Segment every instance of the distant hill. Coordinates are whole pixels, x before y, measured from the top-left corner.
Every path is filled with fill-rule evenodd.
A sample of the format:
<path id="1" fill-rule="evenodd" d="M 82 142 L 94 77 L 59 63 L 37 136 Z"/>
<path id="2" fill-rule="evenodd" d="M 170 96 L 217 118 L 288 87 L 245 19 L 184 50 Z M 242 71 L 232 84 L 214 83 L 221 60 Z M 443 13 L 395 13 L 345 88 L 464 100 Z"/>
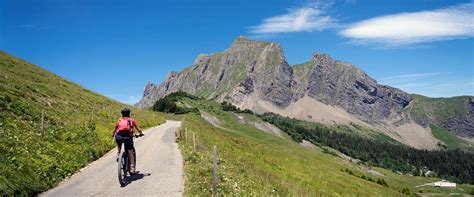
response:
<path id="1" fill-rule="evenodd" d="M 0 51 L 0 136 L 0 196 L 25 195 L 32 195 L 48 189 L 55 185 L 64 178 L 71 175 L 90 162 L 98 158 L 114 146 L 111 136 L 114 124 L 120 115 L 120 110 L 128 106 L 95 93 L 49 72 L 39 67 Z M 148 127 L 164 122 L 164 118 L 152 112 L 132 108 L 132 115 L 136 117 L 142 127 Z M 41 130 L 42 111 L 44 114 L 44 131 Z"/>
<path id="2" fill-rule="evenodd" d="M 349 63 L 335 60 L 326 54 L 314 53 L 311 59 L 305 63 L 296 65 L 289 65 L 284 56 L 282 47 L 277 43 L 250 40 L 244 37 L 238 37 L 226 51 L 209 54 L 202 54 L 197 57 L 193 65 L 179 72 L 171 72 L 166 80 L 159 85 L 151 83 L 146 84 L 143 97 L 137 105 L 141 108 L 148 108 L 160 98 L 172 92 L 183 91 L 209 99 L 229 102 L 243 109 L 249 109 L 258 113 L 272 112 L 302 120 L 332 124 L 359 125 L 380 131 L 396 140 L 419 149 L 439 149 L 441 144 L 446 144 L 443 140 L 434 135 L 431 127 L 441 128 L 453 138 L 463 144 L 469 143 L 459 137 L 473 138 L 474 132 L 474 96 L 459 97 L 446 99 L 433 99 L 416 95 L 411 95 L 399 89 L 380 84 L 360 69 Z"/>

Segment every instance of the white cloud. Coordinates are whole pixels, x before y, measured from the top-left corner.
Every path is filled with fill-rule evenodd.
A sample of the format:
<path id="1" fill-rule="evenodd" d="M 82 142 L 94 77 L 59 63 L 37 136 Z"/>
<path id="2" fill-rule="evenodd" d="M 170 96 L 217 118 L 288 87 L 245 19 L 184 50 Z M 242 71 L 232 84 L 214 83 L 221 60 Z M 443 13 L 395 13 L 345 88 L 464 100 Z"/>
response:
<path id="1" fill-rule="evenodd" d="M 129 96 L 126 100 L 122 100 L 121 102 L 127 104 L 132 105 L 139 102 L 140 98 L 135 96 Z"/>
<path id="2" fill-rule="evenodd" d="M 304 32 L 321 31 L 325 29 L 329 28 L 335 25 L 336 21 L 331 16 L 327 15 L 325 11 L 330 4 L 325 4 L 320 2 L 316 2 L 303 7 L 288 10 L 288 13 L 264 19 L 260 25 L 252 27 L 250 27 L 250 33 L 255 34 L 276 34 L 281 33 L 300 32 Z"/>
<path id="3" fill-rule="evenodd" d="M 395 46 L 408 45 L 443 40 L 447 40 L 463 38 L 474 37 L 474 1 L 469 3 L 443 9 L 406 13 L 402 13 L 377 17 L 355 23 L 340 31 L 339 34 L 352 39 L 354 43 L 369 44 L 382 44 L 386 46 Z"/>
<path id="4" fill-rule="evenodd" d="M 412 78 L 416 78 L 432 76 L 446 74 L 451 74 L 451 72 L 432 72 L 430 73 L 423 73 L 407 74 L 392 76 L 387 77 L 380 79 L 383 80 L 388 80 L 401 79 Z"/>

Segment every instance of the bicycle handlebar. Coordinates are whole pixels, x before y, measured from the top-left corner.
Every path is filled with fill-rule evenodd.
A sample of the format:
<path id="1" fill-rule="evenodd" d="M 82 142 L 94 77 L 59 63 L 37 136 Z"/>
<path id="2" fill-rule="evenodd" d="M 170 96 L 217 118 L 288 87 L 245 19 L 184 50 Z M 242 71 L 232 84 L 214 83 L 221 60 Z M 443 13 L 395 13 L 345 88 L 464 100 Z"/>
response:
<path id="1" fill-rule="evenodd" d="M 140 134 L 138 135 L 134 135 L 135 138 L 138 138 L 144 136 L 144 134 Z"/>
<path id="2" fill-rule="evenodd" d="M 143 136 L 146 134 L 141 134 L 137 135 L 133 135 L 132 137 L 138 138 Z M 112 137 L 115 138 L 115 134 L 113 134 Z"/>

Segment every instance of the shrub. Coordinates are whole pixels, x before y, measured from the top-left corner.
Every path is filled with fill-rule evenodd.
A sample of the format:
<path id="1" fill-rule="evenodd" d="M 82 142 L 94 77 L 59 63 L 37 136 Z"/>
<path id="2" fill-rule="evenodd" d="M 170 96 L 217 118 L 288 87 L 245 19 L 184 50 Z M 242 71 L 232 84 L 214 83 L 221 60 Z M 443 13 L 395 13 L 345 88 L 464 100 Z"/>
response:
<path id="1" fill-rule="evenodd" d="M 184 98 L 189 98 L 195 100 L 199 98 L 184 92 L 176 92 L 168 95 L 160 99 L 152 106 L 152 110 L 161 112 L 178 114 L 182 114 L 194 112 L 194 113 L 199 112 L 199 110 L 195 108 L 186 108 L 180 107 L 174 103 Z"/>
<path id="2" fill-rule="evenodd" d="M 242 110 L 239 108 L 228 102 L 224 101 L 221 104 L 221 108 L 222 106 L 223 111 L 230 111 L 238 113 L 241 113 L 254 114 L 253 111 L 252 111 L 248 109 Z"/>
<path id="3" fill-rule="evenodd" d="M 378 178 L 376 183 L 385 187 L 389 187 L 388 184 L 384 179 Z"/>
<path id="4" fill-rule="evenodd" d="M 405 187 L 406 188 L 403 188 L 400 192 L 409 196 L 413 194 L 412 193 L 409 188 Z"/>

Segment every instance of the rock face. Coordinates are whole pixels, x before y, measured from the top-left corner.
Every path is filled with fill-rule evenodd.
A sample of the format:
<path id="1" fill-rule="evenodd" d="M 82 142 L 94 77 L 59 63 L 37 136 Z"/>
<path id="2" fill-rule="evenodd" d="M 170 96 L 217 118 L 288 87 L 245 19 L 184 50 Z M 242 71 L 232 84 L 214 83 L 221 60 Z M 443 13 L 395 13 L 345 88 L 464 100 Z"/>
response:
<path id="1" fill-rule="evenodd" d="M 402 111 L 411 101 L 410 95 L 398 89 L 380 85 L 361 70 L 350 64 L 334 60 L 328 55 L 315 53 L 311 60 L 301 65 L 290 66 L 286 61 L 281 46 L 275 43 L 254 41 L 243 37 L 238 37 L 226 51 L 210 55 L 202 54 L 197 57 L 193 65 L 178 73 L 169 73 L 166 81 L 159 85 L 150 83 L 146 85 L 143 97 L 137 106 L 143 108 L 149 107 L 160 98 L 172 92 L 183 91 L 219 101 L 225 100 L 241 107 L 248 97 L 252 96 L 272 104 L 280 108 L 284 108 L 306 95 L 326 104 L 340 107 L 368 122 L 375 123 L 387 119 L 391 113 Z"/>
<path id="2" fill-rule="evenodd" d="M 410 103 L 411 99 L 410 95 L 398 89 L 377 84 L 376 80 L 370 77 L 363 71 L 348 63 L 337 61 L 333 59 L 328 55 L 315 53 L 312 60 L 302 65 L 295 66 L 295 75 L 300 87 L 296 95 L 307 95 L 326 104 L 341 107 L 351 114 L 355 114 L 363 120 L 370 123 L 378 123 L 388 119 L 392 113 L 399 113 Z"/>
<path id="3" fill-rule="evenodd" d="M 469 111 L 460 118 L 449 118 L 446 122 L 442 124 L 443 127 L 451 131 L 454 131 L 456 134 L 467 137 L 474 138 L 474 97 L 470 97 L 465 99 L 464 103 L 466 107 Z"/>
<path id="4" fill-rule="evenodd" d="M 314 53 L 309 61 L 302 64 L 290 66 L 286 61 L 281 46 L 276 43 L 256 41 L 250 40 L 244 37 L 238 37 L 226 51 L 220 53 L 202 54 L 197 57 L 193 65 L 177 73 L 171 72 L 165 81 L 159 85 L 148 83 L 145 87 L 143 97 L 137 105 L 140 109 L 149 107 L 160 98 L 172 92 L 183 91 L 202 97 L 219 101 L 227 101 L 242 108 L 247 108 L 259 112 L 267 111 L 255 108 L 254 102 L 263 102 L 279 109 L 284 109 L 304 97 L 309 97 L 327 105 L 341 108 L 366 123 L 372 124 L 402 124 L 412 121 L 405 115 L 413 98 L 409 94 L 398 89 L 380 84 L 360 69 L 348 63 L 335 60 L 326 54 Z M 474 121 L 471 102 L 471 112 L 463 119 L 454 119 L 447 122 L 443 127 L 458 130 L 466 130 L 472 133 Z"/>
<path id="5" fill-rule="evenodd" d="M 239 37 L 233 43 L 230 48 L 223 52 L 210 55 L 203 54 L 198 56 L 193 65 L 178 73 L 170 73 L 165 81 L 158 86 L 150 83 L 146 85 L 143 97 L 137 105 L 138 107 L 143 108 L 149 107 L 160 98 L 172 92 L 183 91 L 207 98 L 214 99 L 221 101 L 226 100 L 238 104 L 246 96 L 252 94 L 258 94 L 259 98 L 272 103 L 280 107 L 284 107 L 290 104 L 293 98 L 292 91 L 292 69 L 286 61 L 283 55 L 283 50 L 279 44 L 267 42 L 256 42 L 243 37 Z"/>

